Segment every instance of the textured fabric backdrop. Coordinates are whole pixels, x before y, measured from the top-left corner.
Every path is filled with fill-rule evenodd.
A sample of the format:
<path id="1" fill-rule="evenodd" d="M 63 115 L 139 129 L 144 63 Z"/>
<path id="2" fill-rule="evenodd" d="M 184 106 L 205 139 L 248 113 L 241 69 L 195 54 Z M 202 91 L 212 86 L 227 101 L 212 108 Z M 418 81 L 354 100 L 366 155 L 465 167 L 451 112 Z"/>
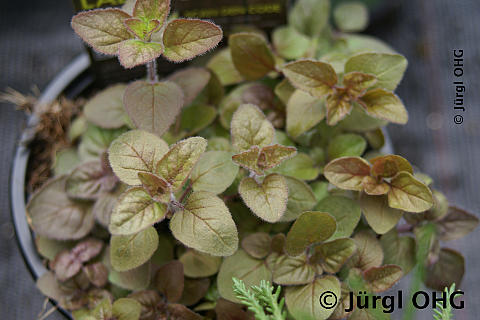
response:
<path id="1" fill-rule="evenodd" d="M 480 92 L 478 88 L 480 69 L 480 26 L 479 22 L 480 2 L 473 0 L 410 0 L 405 2 L 395 16 L 389 17 L 382 26 L 369 31 L 386 40 L 409 59 L 409 66 L 404 80 L 398 90 L 410 113 L 410 122 L 405 126 L 390 126 L 389 130 L 397 152 L 407 158 L 436 179 L 436 187 L 445 192 L 451 201 L 476 213 L 480 212 L 478 192 L 480 149 L 479 139 L 480 135 Z M 50 79 L 84 49 L 69 27 L 72 7 L 68 0 L 10 1 L 2 0 L 0 4 L 0 91 L 9 86 L 26 93 L 33 83 L 43 90 Z M 2 319 L 36 319 L 44 299 L 35 287 L 18 250 L 10 217 L 8 194 L 8 180 L 12 159 L 19 134 L 24 126 L 24 117 L 10 106 L 2 104 L 0 108 L 0 289 L 0 314 Z M 480 239 L 480 230 L 464 239 L 450 243 L 449 246 L 462 251 L 466 258 L 467 275 L 461 288 L 465 291 L 466 309 L 457 313 L 457 320 L 477 319 L 480 312 L 479 295 L 480 275 L 476 269 L 480 261 L 478 246 Z M 467 84 L 466 103 L 467 109 L 464 125 L 453 124 L 453 103 L 454 95 L 452 67 L 452 49 L 463 49 L 465 53 L 465 80 Z M 419 314 L 418 319 L 431 319 L 431 311 Z M 48 319 L 63 319 L 59 313 L 53 315 Z M 406 288 L 405 282 L 399 288 Z"/>

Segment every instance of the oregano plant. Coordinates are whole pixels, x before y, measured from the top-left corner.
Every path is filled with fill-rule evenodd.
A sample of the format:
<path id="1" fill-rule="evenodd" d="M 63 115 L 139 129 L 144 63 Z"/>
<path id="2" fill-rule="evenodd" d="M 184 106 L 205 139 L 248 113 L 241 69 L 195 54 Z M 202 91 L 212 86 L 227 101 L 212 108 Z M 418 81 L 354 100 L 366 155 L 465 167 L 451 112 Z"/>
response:
<path id="1" fill-rule="evenodd" d="M 222 29 L 208 21 L 171 17 L 169 0 L 128 0 L 123 8 L 92 10 L 74 16 L 72 26 L 79 36 L 97 52 L 117 56 L 125 68 L 147 65 L 147 78 L 127 84 L 118 83 L 97 91 L 82 104 L 82 111 L 72 119 L 66 137 L 70 145 L 53 153 L 52 177 L 30 196 L 27 213 L 38 253 L 47 261 L 48 271 L 36 281 L 39 289 L 78 320 L 237 319 L 389 319 L 382 310 L 364 310 L 350 304 L 349 292 L 366 291 L 368 296 L 386 291 L 411 271 L 416 289 L 424 285 L 437 290 L 461 284 L 465 266 L 464 256 L 442 244 L 465 236 L 478 226 L 478 217 L 452 205 L 427 176 L 400 155 L 385 153 L 385 124 L 405 124 L 408 119 L 406 108 L 395 92 L 407 67 L 406 59 L 378 39 L 353 33 L 366 28 L 368 13 L 359 3 L 344 3 L 333 8 L 328 0 L 299 0 L 290 11 L 288 25 L 276 28 L 269 38 L 259 30 L 247 28 L 230 34 L 226 46 L 208 54 L 205 65 L 185 66 L 169 75 L 157 74 L 155 61 L 162 57 L 173 62 L 187 61 L 214 48 L 222 38 Z M 330 309 L 320 304 L 320 299 L 327 290 L 339 298 Z"/>

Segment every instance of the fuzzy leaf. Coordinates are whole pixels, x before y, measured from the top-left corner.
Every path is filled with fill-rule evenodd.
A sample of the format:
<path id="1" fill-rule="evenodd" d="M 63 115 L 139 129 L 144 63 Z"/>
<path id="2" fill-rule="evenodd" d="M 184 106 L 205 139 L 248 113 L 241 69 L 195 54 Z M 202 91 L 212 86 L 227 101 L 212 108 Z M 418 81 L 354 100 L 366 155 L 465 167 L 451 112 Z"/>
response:
<path id="1" fill-rule="evenodd" d="M 288 18 L 289 24 L 293 26 L 298 31 L 310 37 L 318 37 L 327 25 L 330 13 L 330 1 L 326 0 L 302 0 L 296 2 L 290 13 Z"/>
<path id="2" fill-rule="evenodd" d="M 334 185 L 342 189 L 358 191 L 362 190 L 362 179 L 370 174 L 370 163 L 359 157 L 341 157 L 343 158 L 338 158 L 328 163 L 324 169 L 324 174 L 328 181 Z"/>
<path id="3" fill-rule="evenodd" d="M 121 288 L 131 290 L 142 290 L 148 287 L 150 283 L 151 264 L 149 262 L 144 264 L 137 268 L 124 272 L 118 272 L 114 270 L 110 270 L 109 276 L 108 278 L 110 282 Z"/>
<path id="4" fill-rule="evenodd" d="M 233 282 L 232 278 L 234 277 L 243 281 L 248 289 L 249 288 L 254 285 L 258 285 L 261 280 L 271 281 L 272 274 L 263 260 L 258 260 L 251 257 L 244 251 L 240 249 L 233 255 L 225 259 L 221 266 L 217 279 L 218 290 L 221 296 L 222 297 L 228 300 L 239 303 L 240 301 L 233 291 Z"/>
<path id="5" fill-rule="evenodd" d="M 233 182 L 238 174 L 239 168 L 232 160 L 231 153 L 223 151 L 210 151 L 205 153 L 204 153 L 194 168 L 190 177 L 192 185 L 194 191 L 208 191 L 217 194 L 224 192 Z"/>
<path id="6" fill-rule="evenodd" d="M 117 188 L 112 192 L 102 193 L 96 201 L 92 208 L 92 212 L 98 222 L 104 227 L 108 228 L 110 221 L 111 214 L 118 201 L 118 199 L 125 189 L 123 186 Z"/>
<path id="7" fill-rule="evenodd" d="M 116 84 L 100 92 L 87 102 L 84 107 L 84 115 L 88 121 L 102 128 L 111 129 L 122 127 L 125 123 L 125 119 L 126 115 L 123 104 L 123 98 L 126 87 L 124 84 Z"/>
<path id="8" fill-rule="evenodd" d="M 264 174 L 263 169 L 258 166 L 258 160 L 260 153 L 260 148 L 257 146 L 253 146 L 248 150 L 240 153 L 233 156 L 232 159 L 233 162 L 250 171 L 254 172 L 258 175 L 262 175 Z"/>
<path id="9" fill-rule="evenodd" d="M 203 129 L 209 126 L 215 119 L 217 115 L 217 111 L 214 107 L 206 105 L 193 105 L 182 110 L 180 124 L 180 130 L 185 132 L 188 135 L 192 135 L 199 132 Z"/>
<path id="10" fill-rule="evenodd" d="M 271 247 L 271 238 L 268 233 L 261 232 L 251 234 L 246 237 L 241 241 L 241 245 L 244 250 L 250 255 L 254 258 L 261 259 L 265 258 L 269 254 Z"/>
<path id="11" fill-rule="evenodd" d="M 99 10 L 95 10 L 82 12 L 73 17 L 71 24 L 76 33 L 87 43 L 97 51 L 105 54 L 116 55 L 118 51 L 120 42 L 133 38 L 133 35 L 129 33 L 123 22 L 126 19 L 130 18 L 130 15 L 119 9 L 101 9 Z"/>
<path id="12" fill-rule="evenodd" d="M 55 259 L 50 262 L 50 268 L 54 271 L 56 276 L 58 280 L 63 282 L 71 278 L 77 274 L 81 270 L 82 266 L 82 262 L 76 256 L 72 254 L 68 251 L 63 251 L 56 256 Z"/>
<path id="13" fill-rule="evenodd" d="M 365 152 L 367 145 L 366 140 L 362 136 L 355 134 L 341 134 L 334 137 L 330 142 L 328 148 L 328 155 L 330 159 L 333 159 L 348 156 L 352 157 L 357 156 L 361 156 Z"/>
<path id="14" fill-rule="evenodd" d="M 213 23 L 207 21 L 195 19 L 175 19 L 168 23 L 163 35 L 163 41 L 165 48 L 164 56 L 169 60 L 175 62 L 182 62 L 186 60 L 190 60 L 197 56 L 202 54 L 216 47 L 223 37 L 222 29 Z"/>
<path id="15" fill-rule="evenodd" d="M 286 115 L 286 128 L 287 132 L 291 137 L 295 138 L 299 136 L 312 128 L 325 118 L 325 104 L 324 100 L 312 96 L 308 93 L 297 89 L 290 97 L 287 104 Z"/>
<path id="16" fill-rule="evenodd" d="M 348 32 L 358 32 L 362 31 L 367 27 L 368 23 L 368 9 L 364 3 L 357 2 L 340 3 L 335 9 L 333 14 L 335 21 L 335 23 L 341 31 Z"/>
<path id="17" fill-rule="evenodd" d="M 440 220 L 437 224 L 437 229 L 439 238 L 444 241 L 456 240 L 461 238 L 473 231 L 477 227 L 479 223 L 479 219 L 474 215 L 468 212 L 455 207 L 449 206 L 447 215 Z"/>
<path id="18" fill-rule="evenodd" d="M 126 19 L 124 22 L 129 31 L 135 35 L 137 39 L 145 40 L 149 41 L 152 34 L 160 29 L 161 25 L 160 21 L 156 20 L 144 21 L 140 19 L 136 18 L 132 18 L 130 19 Z M 163 46 L 162 49 L 163 52 Z"/>
<path id="19" fill-rule="evenodd" d="M 314 279 L 316 274 L 322 272 L 321 268 L 316 267 L 308 263 L 306 254 L 303 254 L 297 257 L 290 257 L 286 255 L 283 255 L 277 259 L 276 258 L 275 267 L 273 271 L 273 282 L 280 285 L 299 285 L 311 283 Z"/>
<path id="20" fill-rule="evenodd" d="M 197 162 L 206 149 L 208 141 L 200 137 L 193 137 L 178 142 L 173 146 L 172 146 L 170 150 L 158 163 L 156 169 L 156 173 L 166 180 L 171 186 L 172 190 L 177 190 L 182 187 Z"/>
<path id="21" fill-rule="evenodd" d="M 257 183 L 254 178 L 244 178 L 241 182 L 238 189 L 240 195 L 245 203 L 257 216 L 266 221 L 272 223 L 279 221 L 282 217 L 286 209 L 288 194 L 288 188 L 285 180 L 281 175 L 275 174 L 270 174 L 265 178 L 261 184 Z"/>
<path id="22" fill-rule="evenodd" d="M 167 79 L 174 82 L 183 90 L 184 96 L 184 105 L 187 106 L 191 104 L 200 93 L 207 85 L 209 82 L 211 77 L 210 73 L 207 69 L 195 67 L 190 67 L 178 71 L 173 74 Z"/>
<path id="23" fill-rule="evenodd" d="M 316 211 L 326 212 L 335 218 L 337 225 L 336 231 L 330 239 L 335 239 L 349 237 L 355 229 L 361 217 L 361 209 L 357 202 L 345 197 L 339 196 L 328 196 L 320 201 L 315 207 Z"/>
<path id="24" fill-rule="evenodd" d="M 362 181 L 362 186 L 366 194 L 375 196 L 387 194 L 390 190 L 390 186 L 387 182 L 383 181 L 379 181 L 375 178 L 371 176 L 365 176 L 363 180 Z"/>
<path id="25" fill-rule="evenodd" d="M 183 266 L 181 262 L 175 260 L 166 264 L 159 268 L 155 276 L 155 285 L 156 289 L 160 291 L 164 296 L 167 301 L 171 303 L 178 302 L 181 298 L 183 292 L 184 286 L 184 277 Z"/>
<path id="26" fill-rule="evenodd" d="M 288 27 L 280 27 L 275 30 L 272 35 L 272 41 L 277 53 L 283 58 L 292 60 L 301 58 L 305 55 L 310 46 L 310 39 L 306 36 L 298 32 L 295 28 L 286 26 Z"/>
<path id="27" fill-rule="evenodd" d="M 122 42 L 119 46 L 119 60 L 121 64 L 124 68 L 129 69 L 141 65 L 145 64 L 157 58 L 162 54 L 163 50 L 162 44 L 153 42 L 145 42 L 141 40 L 132 39 Z"/>
<path id="28" fill-rule="evenodd" d="M 143 81 L 136 81 L 128 86 L 125 92 L 124 102 L 126 111 L 137 128 L 153 133 L 159 136 L 166 132 L 177 116 L 179 114 L 184 102 L 183 93 L 180 87 L 176 84 L 170 81 L 151 83 Z"/>
<path id="29" fill-rule="evenodd" d="M 325 243 L 315 247 L 314 259 L 320 264 L 324 271 L 334 274 L 340 271 L 341 268 L 348 259 L 355 253 L 356 249 L 356 245 L 354 240 L 346 238 L 341 238 Z"/>
<path id="30" fill-rule="evenodd" d="M 336 223 L 334 218 L 330 215 L 328 213 L 307 211 L 305 212 L 295 221 L 287 235 L 286 244 L 286 250 L 289 255 L 297 256 L 304 252 L 307 247 L 315 243 L 325 241 L 333 235 L 336 229 Z"/>
<path id="31" fill-rule="evenodd" d="M 351 99 L 346 90 L 341 88 L 337 88 L 335 92 L 329 95 L 326 100 L 326 113 L 327 121 L 328 125 L 332 126 L 336 125 L 339 121 L 343 120 L 347 115 L 349 115 L 353 108 L 352 104 Z"/>
<path id="32" fill-rule="evenodd" d="M 26 208 L 28 219 L 30 225 L 37 235 L 44 236 L 52 239 L 61 240 L 80 239 L 87 235 L 94 226 L 94 218 L 89 204 L 84 202 L 77 202 L 69 199 L 65 191 L 66 178 L 62 176 L 46 182 L 38 191 L 36 191 L 28 203 Z"/>
<path id="33" fill-rule="evenodd" d="M 296 147 L 290 147 L 284 146 L 277 144 L 269 146 L 262 148 L 258 160 L 258 166 L 263 169 L 270 169 L 276 167 L 283 162 L 288 159 L 296 155 Z"/>
<path id="34" fill-rule="evenodd" d="M 163 25 L 167 18 L 170 11 L 170 0 L 136 0 L 133 12 L 133 16 L 139 18 L 143 20 L 159 20 L 161 23 Z"/>
<path id="35" fill-rule="evenodd" d="M 367 270 L 363 274 L 368 286 L 370 287 L 373 292 L 382 292 L 387 290 L 393 286 L 396 282 L 402 278 L 403 274 L 401 267 L 394 265 L 385 265 L 380 267 L 373 267 Z"/>
<path id="36" fill-rule="evenodd" d="M 418 180 L 411 174 L 407 172 L 401 172 L 391 179 L 391 189 L 388 195 L 388 203 L 390 207 L 395 208 L 409 212 L 413 212 L 416 213 L 425 211 L 429 209 L 433 206 L 433 198 L 432 193 L 428 187 Z"/>
<path id="37" fill-rule="evenodd" d="M 373 267 L 378 267 L 382 264 L 383 258 L 383 251 L 381 246 L 379 242 L 373 233 L 366 231 L 362 231 L 358 233 L 352 238 L 356 244 L 357 250 L 353 257 L 349 260 L 348 265 L 358 268 L 365 271 Z"/>
<path id="38" fill-rule="evenodd" d="M 407 60 L 402 56 L 397 54 L 377 53 L 363 53 L 354 56 L 347 61 L 345 65 L 345 73 L 356 71 L 362 72 L 363 73 L 375 75 L 378 81 L 374 86 L 374 88 L 382 88 L 390 91 L 394 91 L 402 78 L 407 66 Z"/>
<path id="39" fill-rule="evenodd" d="M 310 60 L 301 60 L 299 61 L 292 62 L 283 66 L 282 70 L 285 76 L 295 88 L 308 92 L 315 97 L 321 98 L 332 92 L 332 88 L 337 82 L 337 76 L 331 65 L 323 62 Z"/>
<path id="40" fill-rule="evenodd" d="M 82 136 L 82 139 L 79 145 L 78 150 L 81 159 L 85 161 L 90 160 L 98 160 L 108 149 L 111 143 L 119 136 L 127 130 L 123 128 L 118 129 L 110 130 L 100 128 L 93 125 L 89 125 L 86 131 Z"/>
<path id="41" fill-rule="evenodd" d="M 332 296 L 328 299 L 324 297 L 326 300 L 321 302 L 329 308 L 324 308 L 320 302 L 323 293 L 329 291 L 333 293 L 336 297 L 340 297 L 341 289 L 339 280 L 333 276 L 329 275 L 315 279 L 312 283 L 306 285 L 287 287 L 285 291 L 285 301 L 289 311 L 295 319 L 310 320 L 327 319 L 333 312 L 338 301 L 333 301 Z M 330 307 L 334 302 L 335 304 Z"/>
<path id="42" fill-rule="evenodd" d="M 275 131 L 271 123 L 266 118 L 262 111 L 254 105 L 250 104 L 244 104 L 239 107 L 233 115 L 231 123 L 231 131 L 232 143 L 235 148 L 240 151 L 244 151 L 249 149 L 253 146 L 263 147 L 271 144 L 274 138 Z"/>
<path id="43" fill-rule="evenodd" d="M 368 223 L 374 231 L 378 234 L 384 234 L 389 231 L 396 226 L 398 222 L 402 216 L 402 211 L 389 207 L 388 200 L 386 196 L 371 196 L 362 193 L 360 199 L 360 204 L 363 213 Z"/>
<path id="44" fill-rule="evenodd" d="M 282 163 L 277 167 L 273 169 L 274 172 L 302 180 L 315 180 L 318 176 L 320 171 L 319 168 L 315 167 L 313 159 L 304 153 L 299 153 Z"/>
<path id="45" fill-rule="evenodd" d="M 239 83 L 243 80 L 243 78 L 234 65 L 232 59 L 230 49 L 226 48 L 227 49 L 218 50 L 217 52 L 207 64 L 208 68 L 214 72 L 219 79 L 222 85 L 226 86 Z"/>
<path id="46" fill-rule="evenodd" d="M 465 271 L 465 259 L 462 254 L 454 250 L 447 248 L 442 248 L 440 251 L 437 262 L 427 269 L 425 283 L 428 287 L 442 292 L 443 288 L 450 287 L 454 283 L 460 287 Z"/>
<path id="47" fill-rule="evenodd" d="M 133 235 L 123 236 L 112 236 L 110 243 L 110 255 L 111 263 L 114 269 L 121 272 L 130 270 L 140 266 L 149 260 L 158 247 L 158 234 L 154 227 L 150 227 Z"/>
<path id="48" fill-rule="evenodd" d="M 286 211 L 281 220 L 282 221 L 290 221 L 294 220 L 304 212 L 313 208 L 317 202 L 317 201 L 313 192 L 309 185 L 305 183 L 305 182 L 295 178 L 286 176 L 285 178 L 288 188 L 288 198 L 287 207 Z"/>
<path id="49" fill-rule="evenodd" d="M 141 310 L 142 308 L 139 302 L 133 299 L 127 298 L 120 298 L 113 303 L 112 308 L 112 313 L 115 319 L 122 320 L 136 320 L 140 319 Z"/>
<path id="50" fill-rule="evenodd" d="M 67 177 L 66 184 L 66 191 L 69 197 L 76 199 L 91 200 L 97 199 L 102 194 L 100 193 L 111 191 L 116 186 L 118 179 L 110 172 L 106 171 L 101 162 L 102 161 L 90 161 L 82 164 L 72 171 L 72 173 Z"/>
<path id="51" fill-rule="evenodd" d="M 170 228 L 175 238 L 187 246 L 195 249 L 201 252 L 217 256 L 228 256 L 234 253 L 238 247 L 238 240 L 237 229 L 229 211 L 222 200 L 217 197 L 212 193 L 202 191 L 198 192 L 194 192 L 188 199 L 184 210 L 179 211 L 174 214 L 170 222 Z"/>
<path id="52" fill-rule="evenodd" d="M 349 95 L 356 98 L 364 94 L 365 90 L 373 86 L 377 81 L 375 75 L 358 72 L 351 72 L 344 75 L 343 79 L 343 83 L 346 88 Z"/>
<path id="53" fill-rule="evenodd" d="M 231 55 L 233 63 L 240 74 L 247 80 L 256 80 L 263 77 L 275 69 L 275 59 L 264 37 L 255 33 L 237 33 L 229 36 L 229 43 Z"/>
<path id="54" fill-rule="evenodd" d="M 165 218 L 166 211 L 166 205 L 155 202 L 147 192 L 142 187 L 135 187 L 128 190 L 120 197 L 118 202 L 112 213 L 109 228 L 112 235 L 131 235 L 143 230 L 161 221 Z"/>
<path id="55" fill-rule="evenodd" d="M 187 250 L 184 254 L 180 256 L 179 260 L 183 265 L 185 276 L 192 278 L 200 278 L 209 277 L 216 274 L 218 271 L 222 262 L 221 257 L 208 255 L 191 249 L 192 250 Z"/>
<path id="56" fill-rule="evenodd" d="M 416 262 L 415 255 L 416 247 L 416 243 L 414 238 L 406 236 L 399 237 L 397 230 L 393 229 L 385 234 L 380 238 L 380 242 L 384 253 L 384 263 L 397 265 L 401 267 L 404 275 L 408 274 L 413 268 Z"/>
<path id="57" fill-rule="evenodd" d="M 138 178 L 138 173 L 154 173 L 156 165 L 168 151 L 168 145 L 164 141 L 153 134 L 139 130 L 132 130 L 117 138 L 111 145 L 109 149 L 109 159 L 111 167 L 119 179 L 123 182 L 130 185 L 139 185 L 143 182 Z"/>
<path id="58" fill-rule="evenodd" d="M 368 92 L 360 98 L 360 103 L 365 109 L 368 114 L 376 118 L 377 118 L 400 124 L 404 124 L 408 122 L 408 114 L 406 109 L 401 100 L 394 94 L 390 92 L 386 91 L 382 89 L 375 89 Z"/>

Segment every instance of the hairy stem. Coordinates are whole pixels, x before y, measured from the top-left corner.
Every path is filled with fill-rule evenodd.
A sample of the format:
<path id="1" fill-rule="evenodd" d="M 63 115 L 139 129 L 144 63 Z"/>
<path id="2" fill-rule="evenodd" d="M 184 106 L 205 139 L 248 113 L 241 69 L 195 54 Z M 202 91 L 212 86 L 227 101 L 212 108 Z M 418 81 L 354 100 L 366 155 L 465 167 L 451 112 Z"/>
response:
<path id="1" fill-rule="evenodd" d="M 153 83 L 158 82 L 157 65 L 157 63 L 155 59 L 147 63 L 147 76 L 149 81 Z"/>

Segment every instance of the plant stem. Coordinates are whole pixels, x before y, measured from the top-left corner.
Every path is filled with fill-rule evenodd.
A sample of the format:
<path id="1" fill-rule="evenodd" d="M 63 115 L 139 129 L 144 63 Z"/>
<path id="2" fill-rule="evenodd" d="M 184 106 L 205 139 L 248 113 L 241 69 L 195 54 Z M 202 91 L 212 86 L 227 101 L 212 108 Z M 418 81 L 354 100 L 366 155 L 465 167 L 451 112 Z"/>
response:
<path id="1" fill-rule="evenodd" d="M 180 203 L 184 203 L 183 202 L 188 194 L 193 190 L 191 189 L 193 189 L 191 184 L 189 184 L 180 198 L 178 202 Z"/>
<path id="2" fill-rule="evenodd" d="M 153 61 L 148 62 L 146 66 L 147 66 L 147 76 L 149 81 L 153 83 L 158 82 L 157 65 L 157 64 L 156 60 L 151 60 Z"/>

